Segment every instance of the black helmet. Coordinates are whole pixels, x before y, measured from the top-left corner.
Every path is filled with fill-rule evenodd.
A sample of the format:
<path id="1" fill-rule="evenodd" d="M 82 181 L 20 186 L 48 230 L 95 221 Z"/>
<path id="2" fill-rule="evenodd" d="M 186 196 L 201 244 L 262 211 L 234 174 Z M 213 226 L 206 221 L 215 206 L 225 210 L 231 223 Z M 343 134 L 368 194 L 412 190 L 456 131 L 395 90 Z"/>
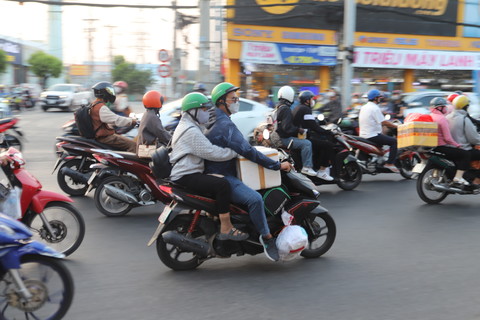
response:
<path id="1" fill-rule="evenodd" d="M 92 87 L 92 88 L 94 92 L 94 96 L 103 100 L 107 102 L 113 103 L 115 101 L 116 97 L 114 88 L 112 84 L 108 82 L 104 81 L 100 82 L 99 82 Z"/>
<path id="2" fill-rule="evenodd" d="M 309 90 L 305 90 L 305 91 L 300 92 L 298 97 L 301 104 L 305 104 L 305 102 L 306 102 L 315 96 L 313 92 Z"/>

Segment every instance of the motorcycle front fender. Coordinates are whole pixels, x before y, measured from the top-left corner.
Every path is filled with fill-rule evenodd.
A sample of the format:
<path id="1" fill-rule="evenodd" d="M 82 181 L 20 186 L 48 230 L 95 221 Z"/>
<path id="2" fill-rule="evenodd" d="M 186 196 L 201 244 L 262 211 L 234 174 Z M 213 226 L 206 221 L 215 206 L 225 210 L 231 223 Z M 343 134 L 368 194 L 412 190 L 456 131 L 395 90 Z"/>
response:
<path id="1" fill-rule="evenodd" d="M 9 252 L 2 257 L 2 264 L 3 268 L 8 269 L 20 269 L 21 265 L 20 261 L 22 256 L 27 255 L 39 255 L 57 258 L 64 258 L 65 255 L 56 251 L 48 246 L 40 242 L 36 241 L 32 241 L 23 245 L 10 250 Z"/>
<path id="2" fill-rule="evenodd" d="M 72 199 L 64 195 L 60 194 L 50 191 L 41 190 L 33 196 L 32 199 L 30 207 L 33 212 L 38 214 L 42 212 L 47 204 L 51 202 L 57 201 L 64 202 L 74 202 Z"/>

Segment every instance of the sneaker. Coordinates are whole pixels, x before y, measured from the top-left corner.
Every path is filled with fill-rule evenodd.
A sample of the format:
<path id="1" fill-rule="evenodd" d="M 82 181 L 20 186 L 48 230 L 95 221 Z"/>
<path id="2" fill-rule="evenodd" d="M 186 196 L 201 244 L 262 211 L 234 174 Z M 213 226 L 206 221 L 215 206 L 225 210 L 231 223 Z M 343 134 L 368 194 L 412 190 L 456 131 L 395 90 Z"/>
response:
<path id="1" fill-rule="evenodd" d="M 278 250 L 276 244 L 276 239 L 274 238 L 273 237 L 267 240 L 263 238 L 264 237 L 260 235 L 259 240 L 261 244 L 262 244 L 264 248 L 264 252 L 268 259 L 272 260 L 273 261 L 278 261 L 279 259 L 279 255 Z"/>
<path id="2" fill-rule="evenodd" d="M 317 177 L 323 180 L 328 181 L 332 181 L 335 179 L 329 175 L 326 170 L 319 170 L 317 173 Z"/>
<path id="3" fill-rule="evenodd" d="M 316 176 L 317 174 L 317 172 L 311 168 L 307 167 L 303 167 L 301 171 L 301 173 L 307 175 L 312 176 Z"/>
<path id="4" fill-rule="evenodd" d="M 470 183 L 464 179 L 463 178 L 459 178 L 455 177 L 453 180 L 453 182 L 460 185 L 464 185 L 465 186 L 470 185 Z"/>
<path id="5" fill-rule="evenodd" d="M 393 172 L 395 173 L 399 173 L 400 172 L 398 168 L 393 164 L 386 164 L 385 163 L 384 168 L 388 169 Z"/>

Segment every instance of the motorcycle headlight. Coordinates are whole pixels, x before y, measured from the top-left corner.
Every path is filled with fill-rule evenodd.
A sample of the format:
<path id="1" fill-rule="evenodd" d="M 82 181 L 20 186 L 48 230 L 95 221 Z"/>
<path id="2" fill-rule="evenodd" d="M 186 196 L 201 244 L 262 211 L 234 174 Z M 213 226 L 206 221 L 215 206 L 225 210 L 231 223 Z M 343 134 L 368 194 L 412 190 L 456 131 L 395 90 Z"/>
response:
<path id="1" fill-rule="evenodd" d="M 62 99 L 68 98 L 68 96 L 64 95 L 60 95 L 59 98 Z"/>
<path id="2" fill-rule="evenodd" d="M 40 97 L 43 98 L 45 98 L 47 95 L 47 93 L 41 93 Z"/>

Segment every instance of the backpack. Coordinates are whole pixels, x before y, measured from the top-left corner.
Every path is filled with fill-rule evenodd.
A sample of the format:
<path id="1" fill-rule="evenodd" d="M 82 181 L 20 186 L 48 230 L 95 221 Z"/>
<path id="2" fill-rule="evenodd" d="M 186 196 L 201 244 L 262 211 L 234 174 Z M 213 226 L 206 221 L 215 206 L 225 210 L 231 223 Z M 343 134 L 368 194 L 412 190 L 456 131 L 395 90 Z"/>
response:
<path id="1" fill-rule="evenodd" d="M 270 215 L 274 216 L 282 212 L 282 209 L 290 198 L 287 192 L 281 187 L 276 187 L 266 191 L 262 196 L 264 204 L 265 212 Z"/>
<path id="2" fill-rule="evenodd" d="M 97 131 L 100 127 L 95 131 L 93 125 L 93 121 L 90 115 L 91 109 L 96 105 L 103 102 L 98 102 L 94 104 L 84 105 L 79 109 L 74 112 L 74 118 L 79 132 L 81 136 L 90 139 L 94 139 Z"/>

